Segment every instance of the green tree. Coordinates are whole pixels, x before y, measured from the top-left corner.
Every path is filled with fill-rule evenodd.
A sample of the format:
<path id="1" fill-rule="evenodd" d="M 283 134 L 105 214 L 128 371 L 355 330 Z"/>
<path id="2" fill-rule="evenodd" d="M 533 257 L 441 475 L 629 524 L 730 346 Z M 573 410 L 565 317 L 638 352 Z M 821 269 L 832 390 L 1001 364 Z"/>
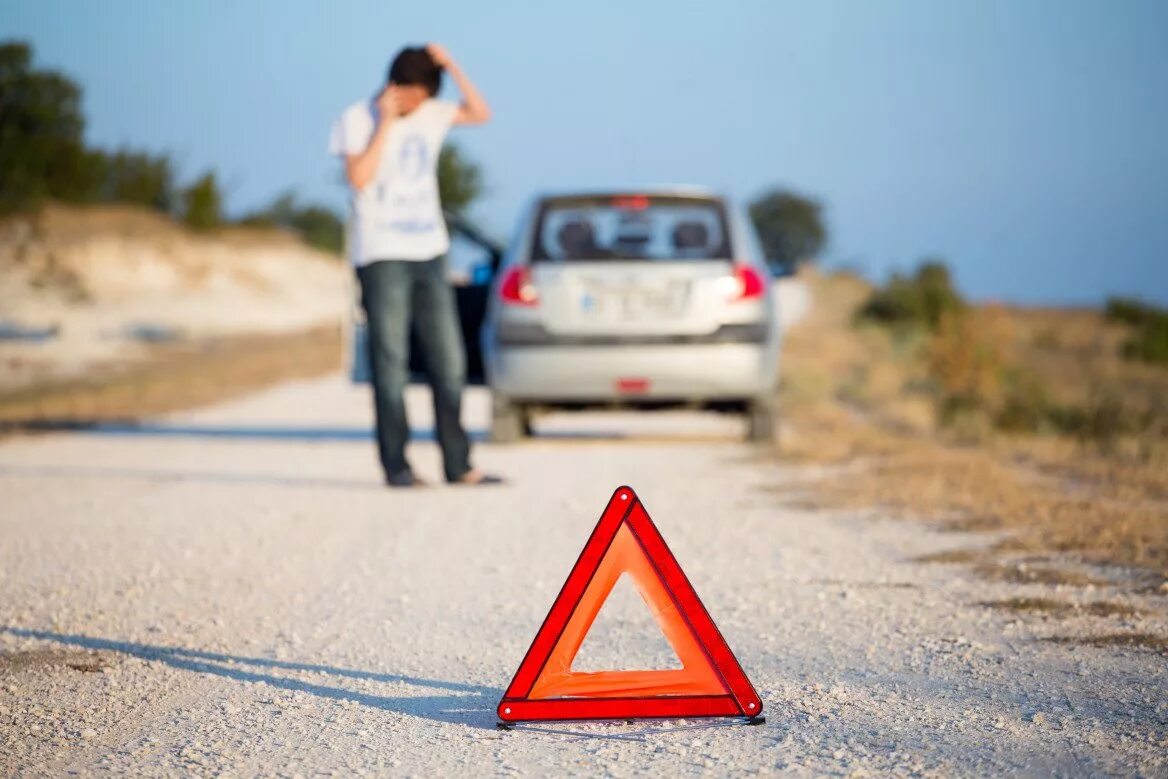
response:
<path id="1" fill-rule="evenodd" d="M 0 213 L 33 208 L 46 198 L 77 202 L 101 200 L 136 203 L 168 212 L 172 197 L 172 173 L 169 159 L 164 155 L 155 156 L 123 149 L 111 154 L 86 147 L 83 138 L 85 124 L 81 106 L 82 89 L 70 79 L 54 71 L 33 68 L 31 47 L 23 42 L 0 43 Z"/>
<path id="2" fill-rule="evenodd" d="M 443 148 L 439 156 L 437 175 L 441 200 L 443 208 L 457 215 L 463 215 L 473 201 L 481 195 L 483 187 L 481 169 L 478 164 L 466 158 L 457 145 L 447 143 Z"/>
<path id="3" fill-rule="evenodd" d="M 293 226 L 307 243 L 315 248 L 338 255 L 342 253 L 344 241 L 344 224 L 341 218 L 332 210 L 322 206 L 305 206 L 298 212 Z"/>
<path id="4" fill-rule="evenodd" d="M 221 225 L 221 196 L 214 172 L 207 172 L 181 193 L 182 211 L 183 221 L 191 228 L 197 230 L 211 230 Z"/>
<path id="5" fill-rule="evenodd" d="M 1110 320 L 1124 323 L 1131 326 L 1133 330 L 1131 337 L 1123 344 L 1122 353 L 1125 358 L 1168 365 L 1168 309 L 1156 306 L 1131 298 L 1112 298 L 1107 301 L 1106 315 Z"/>
<path id="6" fill-rule="evenodd" d="M 102 200 L 130 203 L 146 206 L 167 213 L 173 205 L 173 174 L 169 158 L 164 155 L 153 156 L 147 153 L 122 149 L 105 158 L 102 192 Z"/>
<path id="7" fill-rule="evenodd" d="M 239 220 L 240 224 L 251 226 L 276 227 L 290 227 L 295 214 L 295 194 L 289 190 L 281 194 L 268 206 L 262 210 L 249 213 Z"/>
<path id="8" fill-rule="evenodd" d="M 317 249 L 339 255 L 343 251 L 344 231 L 344 224 L 341 218 L 329 208 L 319 205 L 298 206 L 295 193 L 289 190 L 281 194 L 264 210 L 250 214 L 242 219 L 241 223 L 251 225 L 277 226 L 297 232 L 305 242 Z"/>
<path id="9" fill-rule="evenodd" d="M 27 43 L 13 41 L 0 44 L 0 212 L 9 212 L 36 206 L 44 198 L 51 197 L 69 200 L 87 200 L 98 196 L 103 170 L 102 156 L 86 149 L 83 142 L 84 120 L 81 110 L 81 90 L 73 81 L 58 72 L 32 68 L 32 49 Z"/>
<path id="10" fill-rule="evenodd" d="M 763 247 L 766 258 L 772 266 L 792 270 L 804 262 L 814 260 L 826 243 L 828 235 L 821 215 L 822 207 L 818 202 L 788 191 L 773 190 L 764 194 L 750 204 L 749 213 Z"/>

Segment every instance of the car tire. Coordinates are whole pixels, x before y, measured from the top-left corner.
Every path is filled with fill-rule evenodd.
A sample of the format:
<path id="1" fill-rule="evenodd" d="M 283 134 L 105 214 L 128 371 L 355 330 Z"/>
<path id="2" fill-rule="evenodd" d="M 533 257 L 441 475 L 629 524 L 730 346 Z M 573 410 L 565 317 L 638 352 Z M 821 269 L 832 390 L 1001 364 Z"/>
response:
<path id="1" fill-rule="evenodd" d="M 495 393 L 492 399 L 492 410 L 491 441 L 495 443 L 515 443 L 530 435 L 530 423 L 526 409 L 520 404 L 515 403 L 505 396 Z"/>
<path id="2" fill-rule="evenodd" d="M 777 434 L 778 414 L 775 400 L 770 397 L 750 399 L 746 404 L 747 440 L 753 443 L 772 443 L 776 440 Z"/>

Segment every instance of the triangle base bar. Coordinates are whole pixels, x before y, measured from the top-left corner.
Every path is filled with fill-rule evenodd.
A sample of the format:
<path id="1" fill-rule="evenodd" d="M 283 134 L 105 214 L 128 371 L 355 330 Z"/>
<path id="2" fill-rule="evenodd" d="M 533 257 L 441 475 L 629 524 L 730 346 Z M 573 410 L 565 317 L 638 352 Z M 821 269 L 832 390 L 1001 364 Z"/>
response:
<path id="1" fill-rule="evenodd" d="M 500 720 L 496 722 L 496 729 L 507 732 L 526 729 L 541 730 L 541 725 L 577 722 L 622 722 L 631 724 L 636 721 L 651 721 L 662 722 L 669 718 L 643 718 L 638 718 L 602 720 L 589 719 L 585 720 L 541 720 L 505 722 Z M 759 715 L 751 717 L 728 717 L 708 718 L 690 717 L 684 718 L 680 721 L 686 722 L 699 719 L 708 720 L 711 726 L 715 724 L 729 726 L 739 725 L 756 726 L 766 724 L 767 720 L 765 716 Z M 670 728 L 666 727 L 661 732 L 670 732 Z"/>
<path id="2" fill-rule="evenodd" d="M 749 717 L 731 695 L 704 695 L 700 696 L 663 696 L 648 698 L 568 698 L 537 700 L 527 699 L 503 700 L 497 710 L 504 722 L 657 718 L 738 717 Z"/>

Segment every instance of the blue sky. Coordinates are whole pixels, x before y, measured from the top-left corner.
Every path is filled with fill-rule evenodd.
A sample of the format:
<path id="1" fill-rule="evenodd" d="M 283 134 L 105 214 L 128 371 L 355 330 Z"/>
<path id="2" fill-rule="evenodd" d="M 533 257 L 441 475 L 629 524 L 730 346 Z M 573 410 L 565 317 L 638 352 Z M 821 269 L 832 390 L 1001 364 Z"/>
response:
<path id="1" fill-rule="evenodd" d="M 1168 2 L 1051 0 L 921 0 L 910 2 L 506 2 L 333 2 L 293 0 L 151 2 L 145 1 L 4 0 L 0 36 L 30 39 L 40 65 L 62 69 L 83 84 L 90 142 L 172 152 L 186 178 L 213 166 L 229 189 L 228 208 L 235 214 L 260 206 L 291 186 L 304 197 L 344 207 L 336 162 L 324 155 L 329 125 L 345 105 L 373 91 L 400 45 L 431 40 L 443 41 L 487 95 L 497 116 L 489 127 L 457 129 L 453 137 L 485 169 L 489 190 L 474 212 L 486 228 L 507 236 L 519 207 L 533 191 L 657 182 L 705 183 L 746 201 L 771 185 L 790 187 L 823 200 L 832 236 L 825 261 L 858 268 L 877 278 L 933 253 L 948 258 L 963 289 L 977 298 L 1040 303 L 1093 303 L 1118 292 L 1168 303 Z"/>

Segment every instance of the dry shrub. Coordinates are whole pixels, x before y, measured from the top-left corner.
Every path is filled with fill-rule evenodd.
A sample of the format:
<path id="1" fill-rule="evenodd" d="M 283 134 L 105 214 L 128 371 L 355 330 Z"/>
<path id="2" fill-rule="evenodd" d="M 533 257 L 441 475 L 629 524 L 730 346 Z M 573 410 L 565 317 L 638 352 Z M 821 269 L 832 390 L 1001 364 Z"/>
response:
<path id="1" fill-rule="evenodd" d="M 1003 383 L 1002 401 L 995 414 L 995 425 L 998 429 L 1012 433 L 1037 433 L 1057 431 L 1062 428 L 1056 421 L 1063 418 L 1051 395 L 1049 385 L 1034 371 L 1018 366 L 1010 366 L 1002 371 Z"/>
<path id="2" fill-rule="evenodd" d="M 989 307 L 984 309 L 951 311 L 942 316 L 936 333 L 929 343 L 926 357 L 929 373 L 936 386 L 939 422 L 950 425 L 964 415 L 994 416 L 1002 404 L 1003 390 L 1004 345 L 1010 338 L 1009 322 L 1001 308 Z"/>

